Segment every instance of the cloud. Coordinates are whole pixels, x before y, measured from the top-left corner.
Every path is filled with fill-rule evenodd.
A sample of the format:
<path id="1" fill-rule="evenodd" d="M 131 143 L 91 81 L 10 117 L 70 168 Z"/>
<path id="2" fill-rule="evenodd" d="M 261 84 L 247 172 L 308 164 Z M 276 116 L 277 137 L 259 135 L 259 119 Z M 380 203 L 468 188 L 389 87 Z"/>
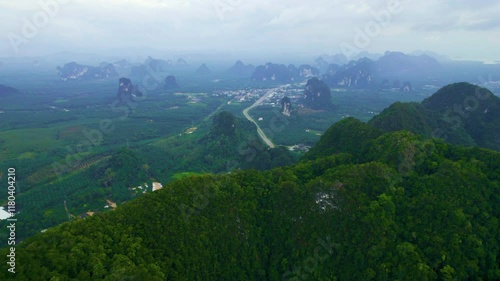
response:
<path id="1" fill-rule="evenodd" d="M 352 3 L 353 2 L 344 5 L 345 10 L 349 12 L 351 12 L 355 14 L 362 14 L 366 12 L 371 10 L 370 6 L 365 2 L 361 1 L 363 2 L 357 3 L 356 2 Z"/>
<path id="2" fill-rule="evenodd" d="M 473 0 L 475 1 L 467 0 L 448 0 L 444 1 L 441 1 L 441 6 L 445 9 L 449 11 L 452 10 L 468 10 L 489 9 L 493 7 L 498 7 L 498 3 L 499 4 L 497 0 Z"/>
<path id="3" fill-rule="evenodd" d="M 301 6 L 289 8 L 285 10 L 271 20 L 267 25 L 274 26 L 272 25 L 280 26 L 278 25 L 290 27 L 310 22 L 314 22 L 321 13 L 321 9 L 307 6 Z"/>
<path id="4" fill-rule="evenodd" d="M 495 17 L 487 17 L 483 15 L 475 13 L 476 14 L 465 13 L 461 14 L 453 14 L 446 16 L 441 17 L 439 20 L 429 23 L 420 23 L 413 26 L 413 29 L 417 31 L 432 32 L 436 32 L 459 31 L 461 30 L 466 31 L 487 31 L 497 29 L 500 27 L 500 20 Z"/>
<path id="5" fill-rule="evenodd" d="M 500 27 L 500 19 L 495 18 L 497 19 L 483 19 L 466 23 L 464 26 L 465 29 L 471 31 L 487 31 L 497 29 Z"/>
<path id="6" fill-rule="evenodd" d="M 419 7 L 413 11 L 415 15 L 413 18 L 412 30 L 416 31 L 429 32 L 467 31 L 477 31 L 492 30 L 499 27 L 498 15 L 500 8 L 500 2 L 496 0 L 478 0 L 474 1 L 464 0 L 435 0 L 414 5 Z"/>
<path id="7" fill-rule="evenodd" d="M 335 52 L 342 41 L 352 42 L 357 29 L 364 29 L 367 23 L 373 21 L 373 14 L 387 9 L 388 0 L 353 1 L 345 0 L 310 0 L 306 3 L 302 0 L 86 0 L 69 0 L 41 31 L 37 36 L 21 47 L 21 55 L 67 51 L 96 52 L 107 49 L 144 46 L 164 50 L 231 50 L 267 53 L 268 49 L 277 52 L 284 49 L 294 52 Z M 404 11 L 391 17 L 390 23 L 377 38 L 370 38 L 371 44 L 366 49 L 409 49 L 422 48 L 447 49 L 446 42 L 450 40 L 458 44 L 474 35 L 475 39 L 494 38 L 498 32 L 500 8 L 500 0 L 430 0 L 426 1 L 400 0 Z M 2 20 L 0 53 L 10 55 L 12 51 L 6 39 L 9 32 L 21 32 L 24 19 L 31 19 L 34 13 L 40 10 L 39 2 L 59 0 L 0 0 L 0 16 Z M 492 40 L 485 40 L 488 48 L 497 48 Z M 420 46 L 420 41 L 426 41 L 428 45 Z M 432 37 L 441 40 L 425 40 Z"/>

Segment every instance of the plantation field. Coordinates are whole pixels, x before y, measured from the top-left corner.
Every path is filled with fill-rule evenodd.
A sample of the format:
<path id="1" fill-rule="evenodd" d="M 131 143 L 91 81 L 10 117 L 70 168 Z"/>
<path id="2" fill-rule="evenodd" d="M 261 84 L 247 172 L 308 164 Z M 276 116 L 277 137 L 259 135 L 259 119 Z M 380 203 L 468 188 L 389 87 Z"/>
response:
<path id="1" fill-rule="evenodd" d="M 238 101 L 228 96 L 212 94 L 221 90 L 262 89 L 265 93 L 270 85 L 250 83 L 237 79 L 200 78 L 181 76 L 178 81 L 183 87 L 174 93 L 164 92 L 161 87 L 146 92 L 144 96 L 126 105 L 116 106 L 117 80 L 83 81 L 60 81 L 53 73 L 39 74 L 24 78 L 7 76 L 0 72 L 0 79 L 12 79 L 10 85 L 19 87 L 21 93 L 16 96 L 1 97 L 0 106 L 0 168 L 2 172 L 14 166 L 18 172 L 17 201 L 20 212 L 16 216 L 20 222 L 18 226 L 18 234 L 20 238 L 28 237 L 37 232 L 65 221 L 79 219 L 80 214 L 105 212 L 108 199 L 120 204 L 141 195 L 136 187 L 146 182 L 158 181 L 165 185 L 170 181 L 202 173 L 229 171 L 236 165 L 216 153 L 239 159 L 245 151 L 240 147 L 234 152 L 225 151 L 218 142 L 206 139 L 212 128 L 213 116 L 225 110 L 246 122 L 242 112 L 256 101 L 252 100 Z M 294 109 L 290 118 L 281 114 L 279 106 L 264 105 L 253 108 L 250 113 L 260 126 L 275 144 L 285 146 L 300 144 L 312 145 L 317 142 L 321 134 L 332 124 L 346 117 L 353 116 L 366 121 L 394 101 L 422 100 L 423 96 L 389 92 L 333 91 L 331 100 L 337 107 L 331 111 L 317 111 L 293 105 Z M 246 159 L 241 165 L 271 165 L 266 146 L 257 146 L 253 150 L 264 155 L 262 159 Z M 252 130 L 250 135 L 246 135 L 238 146 L 258 142 L 257 132 Z M 5 204 L 7 194 L 0 194 L 0 203 Z M 283 163 L 292 160 L 282 157 Z M 140 77 L 131 79 L 140 82 Z"/>

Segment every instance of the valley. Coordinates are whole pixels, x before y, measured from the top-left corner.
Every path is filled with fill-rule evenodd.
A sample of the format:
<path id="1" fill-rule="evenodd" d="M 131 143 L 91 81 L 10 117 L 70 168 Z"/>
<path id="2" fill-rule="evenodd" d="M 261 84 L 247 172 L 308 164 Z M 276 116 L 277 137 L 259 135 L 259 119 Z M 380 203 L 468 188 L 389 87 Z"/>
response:
<path id="1" fill-rule="evenodd" d="M 306 1 L 173 0 L 81 1 L 51 0 L 0 1 L 0 162 L 0 281 L 130 281 L 134 280 L 157 281 L 279 281 L 416 281 L 500 281 L 500 40 L 500 1 L 381 1 L 316 0 Z"/>
<path id="2" fill-rule="evenodd" d="M 60 230 L 70 225 L 95 224 L 114 216 L 124 221 L 142 213 L 131 206 L 147 205 L 166 214 L 155 214 L 177 227 L 191 229 L 190 219 L 202 227 L 205 218 L 218 227 L 229 228 L 224 237 L 235 247 L 249 235 L 254 235 L 257 242 L 246 249 L 272 265 L 258 264 L 271 274 L 285 276 L 291 269 L 288 258 L 298 264 L 305 253 L 284 254 L 290 250 L 271 238 L 259 235 L 259 231 L 272 229 L 285 233 L 289 245 L 310 244 L 318 237 L 303 228 L 302 219 L 305 213 L 322 238 L 333 234 L 321 231 L 323 225 L 333 226 L 321 218 L 326 213 L 347 228 L 346 217 L 336 212 L 343 208 L 354 208 L 348 196 L 355 196 L 363 204 L 386 206 L 396 204 L 406 212 L 415 206 L 406 205 L 405 200 L 414 196 L 412 189 L 403 191 L 403 186 L 428 189 L 434 183 L 416 184 L 419 180 L 439 181 L 438 172 L 470 175 L 460 164 L 481 169 L 474 176 L 482 179 L 492 197 L 478 199 L 485 209 L 496 201 L 498 179 L 494 171 L 497 164 L 500 119 L 497 84 L 488 89 L 464 82 L 445 85 L 428 80 L 401 86 L 372 78 L 379 74 L 357 76 L 360 64 L 348 64 L 342 67 L 344 81 L 337 72 L 321 75 L 314 67 L 303 65 L 299 67 L 269 64 L 251 69 L 237 62 L 232 69 L 244 68 L 246 77 L 236 77 L 224 72 L 212 72 L 207 65 L 190 73 L 185 66 L 174 68 L 176 75 L 161 69 L 162 61 L 150 58 L 142 64 L 131 66 L 128 77 L 107 77 L 109 65 L 95 69 L 98 78 L 81 74 L 86 66 L 69 64 L 56 73 L 19 76 L 12 84 L 20 89 L 5 88 L 5 95 L 0 95 L 0 169 L 16 168 L 18 178 L 16 199 L 17 239 L 21 249 L 40 239 L 56 239 Z M 153 276 L 190 275 L 185 271 L 162 264 L 170 273 L 147 272 Z M 280 252 L 278 257 L 259 252 L 258 247 L 270 247 Z M 415 223 L 392 215 L 387 220 L 388 224 Z M 377 211 L 365 211 L 362 224 L 376 219 Z M 346 184 L 351 189 L 342 202 L 335 200 Z M 364 190 L 364 184 L 356 181 L 358 176 L 362 182 L 375 183 L 374 190 Z M 299 227 L 308 238 L 297 237 L 290 229 Z M 155 247 L 155 241 L 140 245 L 146 253 Z M 9 81 L 12 73 L 0 71 L 0 81 Z M 0 232 L 0 245 L 5 247 L 8 233 Z M 174 205 L 150 202 L 159 196 Z M 429 264 L 423 271 L 430 277 L 436 274 Z M 418 239 L 414 238 L 421 250 L 432 256 Z M 7 227 L 7 213 L 0 221 L 0 227 Z M 450 187 L 440 182 L 439 195 Z M 468 217 L 470 223 L 481 226 L 483 222 Z M 114 224 L 107 224 L 112 232 L 121 233 Z M 291 204 L 282 208 L 276 202 L 283 200 Z M 403 231 L 391 234 L 406 237 L 411 234 Z M 87 279 L 87 273 L 67 274 Z M 3 193 L 0 197 L 3 207 L 8 203 Z M 349 81 L 367 80 L 361 84 L 343 83 Z M 148 225 L 151 232 L 166 231 Z M 236 213 L 236 223 L 226 215 Z M 418 229 L 408 227 L 415 233 L 426 235 Z M 480 155 L 477 161 L 471 158 L 476 151 Z M 481 236 L 487 245 L 497 245 Z M 145 81 L 154 76 L 152 87 Z M 136 229 L 140 223 L 133 222 L 129 227 Z M 407 246 L 403 240 L 393 247 Z M 424 202 L 426 198 L 416 197 L 415 202 Z M 267 213 L 280 212 L 269 219 Z M 190 237 L 210 249 L 208 244 Z M 178 238 L 178 228 L 171 235 Z M 108 239 L 115 234 L 102 234 Z M 157 66 L 152 73 L 146 69 Z M 218 241 L 210 231 L 211 240 Z M 254 221 L 253 216 L 260 218 L 261 222 Z M 459 206 L 446 210 L 451 213 Z M 219 225 L 216 218 L 226 223 Z M 149 239 L 136 236 L 132 239 Z M 464 179 L 466 185 L 474 184 Z"/>
<path id="3" fill-rule="evenodd" d="M 312 146 L 331 124 L 347 116 L 354 116 L 366 121 L 365 113 L 378 111 L 387 106 L 395 99 L 419 100 L 424 97 L 384 93 L 375 94 L 370 91 L 343 92 L 333 98 L 333 102 L 339 104 L 339 111 L 308 111 L 300 106 L 304 83 L 237 89 L 211 90 L 212 81 L 207 81 L 206 91 L 188 87 L 174 93 L 165 92 L 159 88 L 148 91 L 146 99 L 130 98 L 128 104 L 117 105 L 115 95 L 118 83 L 115 79 L 92 81 L 57 81 L 57 76 L 48 79 L 54 93 L 39 94 L 37 88 L 27 88 L 17 97 L 4 97 L 0 126 L 0 167 L 4 169 L 11 166 L 17 167 L 23 174 L 18 186 L 22 192 L 18 199 L 24 211 L 17 215 L 25 221 L 20 226 L 20 237 L 31 235 L 46 228 L 67 220 L 64 200 L 70 213 L 75 215 L 87 212 L 103 212 L 106 200 L 111 198 L 120 204 L 139 195 L 129 189 L 142 183 L 158 181 L 165 185 L 181 173 L 196 173 L 230 171 L 236 167 L 248 165 L 269 148 L 282 146 L 299 156 L 303 152 L 303 148 Z M 239 164 L 228 158 L 219 168 L 202 163 L 209 160 L 196 159 L 201 147 L 199 141 L 210 129 L 213 117 L 224 110 L 240 118 L 245 118 L 255 125 L 255 129 L 249 129 L 246 137 L 238 141 L 234 157 L 245 159 Z M 117 173 L 129 173 L 126 167 L 110 167 L 110 158 L 122 149 L 129 149 L 140 156 L 137 164 L 129 164 L 141 170 L 142 177 L 128 180 L 119 180 Z M 291 97 L 295 109 L 289 117 L 280 113 L 280 101 L 286 96 Z M 356 108 L 349 108 L 353 95 L 357 96 Z M 27 80 L 23 85 L 36 85 L 40 82 Z M 372 107 L 374 98 L 380 103 L 379 107 Z M 366 109 L 359 111 L 360 105 Z M 187 161 L 185 165 L 178 161 Z"/>

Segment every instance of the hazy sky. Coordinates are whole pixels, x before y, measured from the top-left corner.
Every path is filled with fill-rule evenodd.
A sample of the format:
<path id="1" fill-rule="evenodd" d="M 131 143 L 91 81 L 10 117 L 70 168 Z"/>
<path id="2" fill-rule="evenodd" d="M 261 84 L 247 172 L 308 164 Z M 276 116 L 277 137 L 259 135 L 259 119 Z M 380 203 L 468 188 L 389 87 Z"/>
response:
<path id="1" fill-rule="evenodd" d="M 280 53 L 307 55 L 344 53 L 351 54 L 357 51 L 382 52 L 389 50 L 408 52 L 416 50 L 429 50 L 448 55 L 452 58 L 499 61 L 500 33 L 500 0 L 412 0 L 390 1 L 316 0 L 27 0 L 0 0 L 0 37 L 0 57 L 11 56 L 28 56 L 55 53 L 62 51 L 81 52 L 118 52 L 130 47 L 138 49 L 149 48 L 165 51 L 190 52 L 210 51 L 227 52 L 234 54 L 262 54 L 270 55 Z"/>

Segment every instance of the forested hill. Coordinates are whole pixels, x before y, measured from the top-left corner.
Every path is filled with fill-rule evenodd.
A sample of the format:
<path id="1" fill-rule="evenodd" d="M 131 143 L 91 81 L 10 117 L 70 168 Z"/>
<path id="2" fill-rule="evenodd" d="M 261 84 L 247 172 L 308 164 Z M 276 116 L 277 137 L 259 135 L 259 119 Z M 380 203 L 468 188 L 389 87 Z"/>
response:
<path id="1" fill-rule="evenodd" d="M 407 131 L 384 133 L 355 119 L 346 119 L 333 126 L 303 160 L 295 165 L 261 172 L 253 170 L 235 172 L 225 175 L 210 175 L 187 177 L 169 184 L 161 190 L 146 194 L 119 207 L 114 211 L 99 214 L 87 219 L 63 224 L 26 240 L 16 248 L 16 275 L 0 270 L 0 280 L 98 280 L 500 280 L 500 244 L 499 219 L 500 215 L 500 153 L 486 149 L 456 147 L 437 139 L 425 140 Z M 2 249 L 0 255 L 6 257 L 8 250 Z"/>
<path id="2" fill-rule="evenodd" d="M 223 111 L 214 115 L 211 122 L 205 122 L 198 127 L 187 128 L 182 135 L 174 135 L 167 138 L 161 138 L 151 143 L 129 148 L 120 148 L 79 160 L 81 164 L 61 173 L 65 175 L 58 180 L 50 167 L 39 171 L 23 181 L 30 189 L 25 189 L 16 196 L 17 211 L 16 238 L 21 241 L 55 225 L 87 215 L 107 211 L 108 200 L 119 205 L 150 191 L 154 181 L 164 184 L 187 175 L 211 173 L 226 173 L 239 169 L 252 169 L 263 170 L 292 164 L 297 162 L 298 155 L 283 147 L 270 149 L 259 139 L 256 126 L 247 120 Z M 42 182 L 30 182 L 34 175 L 50 179 Z M 10 224 L 5 220 L 0 220 L 0 229 L 4 229 Z M 0 239 L 0 248 L 7 245 L 8 239 Z M 129 137 L 133 138 L 139 134 L 131 129 Z M 65 168 L 67 162 L 60 162 L 64 164 L 61 169 Z"/>
<path id="3" fill-rule="evenodd" d="M 190 171 L 210 171 L 215 173 L 226 172 L 236 169 L 254 169 L 263 170 L 286 165 L 290 165 L 296 161 L 289 151 L 284 148 L 280 147 L 272 149 L 268 149 L 265 145 L 258 137 L 256 133 L 257 129 L 255 125 L 245 119 L 241 119 L 226 111 L 222 111 L 214 116 L 210 130 L 199 139 L 190 141 L 190 145 L 194 148 L 190 151 L 182 151 L 176 158 L 183 159 L 183 163 L 173 163 L 171 169 Z"/>
<path id="4" fill-rule="evenodd" d="M 442 138 L 451 143 L 461 145 L 472 146 L 476 145 L 500 151 L 500 99 L 487 89 L 467 83 L 456 83 L 444 87 L 421 103 L 395 103 L 371 120 L 368 124 L 385 131 L 396 131 L 406 129 L 428 138 L 433 137 Z"/>

